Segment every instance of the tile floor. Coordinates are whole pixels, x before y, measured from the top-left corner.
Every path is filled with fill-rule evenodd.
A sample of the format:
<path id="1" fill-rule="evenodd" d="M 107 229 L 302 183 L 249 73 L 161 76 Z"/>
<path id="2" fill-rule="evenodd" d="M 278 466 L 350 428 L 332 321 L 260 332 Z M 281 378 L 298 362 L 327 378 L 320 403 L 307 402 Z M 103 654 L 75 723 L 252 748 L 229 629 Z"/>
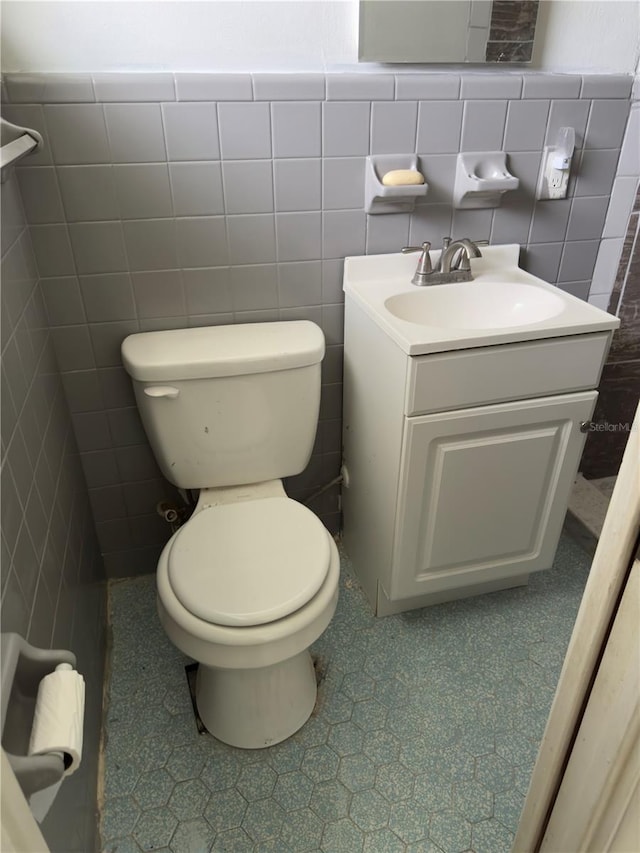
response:
<path id="1" fill-rule="evenodd" d="M 344 558 L 339 608 L 329 629 L 313 648 L 323 675 L 316 712 L 299 733 L 280 745 L 257 751 L 236 750 L 196 731 L 184 669 L 187 660 L 170 644 L 156 618 L 154 576 L 114 582 L 109 590 L 113 639 L 110 699 L 106 721 L 104 797 L 102 828 L 103 850 L 110 853 L 226 851 L 356 853 L 508 853 L 589 567 L 590 559 L 569 537 L 563 537 L 553 569 L 534 576 L 527 587 L 375 620 Z"/>

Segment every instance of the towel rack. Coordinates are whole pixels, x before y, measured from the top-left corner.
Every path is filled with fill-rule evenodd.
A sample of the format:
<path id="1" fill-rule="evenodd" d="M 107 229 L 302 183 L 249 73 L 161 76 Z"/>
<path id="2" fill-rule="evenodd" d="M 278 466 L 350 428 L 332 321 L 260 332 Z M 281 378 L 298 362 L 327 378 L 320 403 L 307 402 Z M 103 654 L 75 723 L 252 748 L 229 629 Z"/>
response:
<path id="1" fill-rule="evenodd" d="M 37 131 L 19 126 L 0 118 L 0 182 L 4 183 L 10 175 L 13 167 L 18 161 L 41 146 L 43 141 L 41 136 Z"/>

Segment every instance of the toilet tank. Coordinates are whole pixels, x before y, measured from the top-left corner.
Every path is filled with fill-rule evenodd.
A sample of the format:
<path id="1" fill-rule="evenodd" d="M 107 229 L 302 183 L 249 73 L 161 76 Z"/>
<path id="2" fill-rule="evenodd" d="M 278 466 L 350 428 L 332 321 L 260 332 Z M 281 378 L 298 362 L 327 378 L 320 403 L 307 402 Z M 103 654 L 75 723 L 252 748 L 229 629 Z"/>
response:
<path id="1" fill-rule="evenodd" d="M 318 326 L 310 321 L 289 321 L 269 323 L 243 324 L 133 334 L 122 341 L 123 364 L 132 379 L 139 412 L 159 466 L 168 480 L 181 488 L 201 488 L 261 482 L 298 474 L 307 466 L 314 442 L 319 411 L 321 362 L 324 355 L 324 335 Z"/>

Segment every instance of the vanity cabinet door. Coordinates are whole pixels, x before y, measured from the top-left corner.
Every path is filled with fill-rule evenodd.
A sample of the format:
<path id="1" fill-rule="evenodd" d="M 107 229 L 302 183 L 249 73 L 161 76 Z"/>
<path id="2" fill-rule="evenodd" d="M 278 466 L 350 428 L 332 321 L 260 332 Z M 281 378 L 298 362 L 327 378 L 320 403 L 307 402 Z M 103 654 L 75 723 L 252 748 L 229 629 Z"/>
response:
<path id="1" fill-rule="evenodd" d="M 579 423 L 590 419 L 598 393 L 586 392 L 405 419 L 390 591 L 390 598 L 395 600 L 508 578 L 549 568 L 553 561 L 569 497 L 585 439 Z"/>

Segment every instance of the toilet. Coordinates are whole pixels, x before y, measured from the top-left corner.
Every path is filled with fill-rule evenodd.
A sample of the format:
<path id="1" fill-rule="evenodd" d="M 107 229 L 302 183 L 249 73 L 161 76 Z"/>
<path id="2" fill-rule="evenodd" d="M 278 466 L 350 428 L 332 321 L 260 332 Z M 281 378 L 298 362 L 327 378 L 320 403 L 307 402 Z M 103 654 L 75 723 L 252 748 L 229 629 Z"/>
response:
<path id="1" fill-rule="evenodd" d="M 157 573 L 157 600 L 160 621 L 174 645 L 199 663 L 195 697 L 200 718 L 210 733 L 223 742 L 241 748 L 262 748 L 282 741 L 299 729 L 311 715 L 316 701 L 316 679 L 309 648 L 331 622 L 338 599 L 339 558 L 335 542 L 319 519 L 308 508 L 286 496 L 281 478 L 300 473 L 308 464 L 315 437 L 320 402 L 320 371 L 325 339 L 319 327 L 310 321 L 285 321 L 139 333 L 127 337 L 122 344 L 123 364 L 132 379 L 139 412 L 159 466 L 168 480 L 182 489 L 200 489 L 194 514 L 170 539 L 160 556 Z"/>

